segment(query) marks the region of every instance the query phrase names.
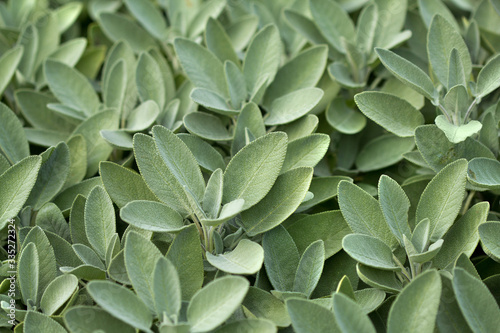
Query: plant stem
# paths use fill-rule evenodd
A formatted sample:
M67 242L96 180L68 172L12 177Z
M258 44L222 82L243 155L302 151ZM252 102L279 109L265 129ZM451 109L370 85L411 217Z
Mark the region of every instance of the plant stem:
M393 259L396 263L401 269L403 274L408 280L409 281L411 281L411 278L406 269L401 263L395 255L393 253Z
M474 100L469 107L464 117L464 124L465 122L469 116L472 111L472 110L477 103L478 105L478 98L475 98Z
M477 191L471 190L468 195L463 207L461 214L464 215L467 211L469 208L473 198L476 192Z
M450 123L454 123L452 119L446 109L439 103L438 106L439 108L446 117Z

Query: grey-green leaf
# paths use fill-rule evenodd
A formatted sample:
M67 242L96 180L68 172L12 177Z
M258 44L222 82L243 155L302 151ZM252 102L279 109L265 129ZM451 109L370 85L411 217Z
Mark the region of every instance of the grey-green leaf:
M142 229L157 232L176 232L185 227L182 216L170 207L162 203L152 201L140 200L135 200L126 204L120 211L120 216L123 221Z
M149 310L141 300L131 291L125 287L109 281L91 281L87 287L88 292L96 302L99 305L106 311L114 317L119 319L132 326L147 332L152 332L150 329L153 319Z
M45 314L49 315L53 314L70 299L77 289L78 287L78 280L75 276L71 274L62 275L53 280L46 288L40 302L40 307Z
M293 298L286 301L286 306L291 319L294 330L298 333L309 333L313 332L318 333L332 333L341 332L337 325L334 315L330 310L322 306L307 300Z
M249 282L245 279L241 277L231 276L221 278L217 279L210 283L194 295L187 309L187 319L191 326L191 332L205 332L214 329L228 319L231 315L242 302L249 288Z
M161 319L162 314L165 313L169 316L177 316L181 308L181 293L179 277L175 268L171 262L164 257L160 257L157 262L153 274L153 284L155 308L158 315Z
M0 117L1 121L0 126L0 154L6 157L11 165L16 163L28 156L30 152L27 138L23 130L21 123L18 118L12 110L4 104L0 102Z
M351 234L344 237L342 244L345 251L354 259L367 266L384 270L396 271L402 269L394 263L391 248L379 239L371 236L360 234Z
M495 332L500 326L500 310L497 303L488 289L483 282L468 273L464 269L458 268L453 269L453 288L456 298L464 316L471 329L475 332Z
M359 108L366 116L380 125L389 131L401 137L409 137L414 135L416 127L424 124L424 117L415 107L405 100L391 94L380 92L364 92L359 94L355 95L355 101Z
M496 55L496 56L489 60L479 73L477 78L476 91L476 96L481 98L487 95L496 89L500 86L500 55Z
M293 286L293 291L304 293L309 298L316 287L322 273L325 259L325 248L322 240L318 240L310 244L303 253L298 265Z
M257 139L240 150L231 160L224 173L224 187L223 204L240 198L245 200L244 209L248 208L254 205L262 199L269 191L277 178L285 157L287 138L286 134L281 132L274 132Z
M324 94L322 90L318 88L306 88L297 90L287 94L274 100L270 106L269 115L265 120L265 125L280 125L292 122L306 114L314 108L320 101Z
M392 305L389 314L387 328L388 333L404 332L421 333L430 333L434 332L435 324L441 293L441 281L438 273L434 270L430 270L416 277L410 284L406 286L398 296Z
M438 94L431 80L427 74L414 64L391 51L379 48L375 49L380 59L386 68L401 81L429 99L433 104L438 104Z
M254 274L261 269L264 259L264 251L260 245L247 239L242 239L232 251L223 254L215 255L208 252L206 253L208 262L218 269L231 274Z
M375 328L368 317L357 303L348 297L339 293L335 293L332 298L333 300L333 311L335 315L335 319L338 326L343 333L357 332L376 333Z
M467 161L462 159L449 164L438 173L429 183L422 194L417 207L416 216L416 220L420 221L428 217L430 221L430 240L434 242L441 238L451 226L458 214L463 199L466 181Z

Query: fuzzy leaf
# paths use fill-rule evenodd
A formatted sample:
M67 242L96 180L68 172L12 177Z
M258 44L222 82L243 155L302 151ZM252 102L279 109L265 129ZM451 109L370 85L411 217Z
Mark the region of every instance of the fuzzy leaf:
M208 262L218 269L231 274L254 274L261 269L264 259L264 251L260 245L247 239L242 239L238 244L234 250L223 254L216 255L216 256L208 252L206 253Z

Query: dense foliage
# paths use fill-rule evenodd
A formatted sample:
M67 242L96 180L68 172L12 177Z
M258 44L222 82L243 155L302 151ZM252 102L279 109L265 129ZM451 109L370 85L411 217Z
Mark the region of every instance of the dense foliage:
M274 332L498 332L500 328L500 169L499 154L500 88L500 0L207 0L9 0L0 3L0 331L31 332Z

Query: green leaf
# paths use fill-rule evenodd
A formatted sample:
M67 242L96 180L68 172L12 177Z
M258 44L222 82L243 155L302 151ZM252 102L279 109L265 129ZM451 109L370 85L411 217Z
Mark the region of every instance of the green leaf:
M184 121L184 125L189 132L206 140L219 141L229 141L232 139L232 135L226 128L219 117L208 113L202 112L194 112L186 115L183 120Z
M421 253L408 255L410 256L409 257L412 261L412 262L421 264L427 262L431 261L437 254L440 250L442 246L443 242L443 239L440 239L435 242L429 246L427 250Z
M355 101L360 110L366 116L389 131L400 137L409 137L414 135L415 129L419 126L424 124L424 117L415 107L405 100L394 95L381 92L364 92L359 94L355 95Z
M417 207L416 214L416 220L420 221L426 218L430 219L430 238L431 242L435 242L443 236L452 225L459 212L461 205L463 199L466 181L467 161L462 159L455 162L451 163L440 171L429 183L422 194Z
M285 157L287 138L286 134L281 132L274 132L259 138L249 144L240 150L231 160L224 173L224 187L223 204L238 199L244 199L245 203L244 208L247 209L259 202L270 190L277 178Z
M477 186L495 190L500 188L500 179L499 175L500 167L500 163L496 159L484 158L474 158L469 162L468 169L468 180L473 184Z
M354 25L348 14L344 10L337 2L326 0L314 0L310 2L310 9L315 23L318 27L321 33L336 50L343 53L345 52L341 42L342 37L348 40L354 40L356 35Z
M467 77L464 71L464 67L461 59L457 49L453 48L451 51L449 59L449 64L447 84L447 89L450 90L455 86L458 85L465 87L467 86Z
M441 283L438 271L430 270L418 276L409 284L405 287L392 304L389 314L387 328L387 332L433 332L435 327L435 320L438 310L441 293Z
M69 173L70 163L69 149L65 142L61 142L55 148L50 148L41 154L42 159L42 163L39 171L37 180L31 192L26 204L32 207L33 210L39 210L44 204L52 199L62 188L66 180Z
M215 19L210 17L207 22L205 32L205 37L207 48L214 54L218 57L220 61L224 63L227 60L233 63L233 65L240 63L239 59L232 45L229 37L223 27L219 21Z
M23 326L23 332L30 333L46 332L61 333L66 333L67 331L56 321L50 317L38 312L32 311L27 311Z
M47 60L44 65L44 70L47 81L52 92L62 103L74 109L82 111L88 116L92 115L96 113L100 103L98 96L88 80L80 73L76 70L60 62L52 60Z
M367 266L384 270L397 271L402 269L394 263L393 256L391 248L378 238L362 234L351 234L344 237L342 244L345 251L354 259Z
M268 25L260 30L253 38L248 47L243 64L243 72L246 80L247 90L252 96L256 93L259 87L263 84L268 85L266 82L273 82L279 67L282 50L282 46L281 41L277 27L273 25Z
M120 285L107 281L92 281L86 286L89 293L96 302L99 305L107 312L111 315L134 327L148 332L152 332L150 329L153 319L149 310L143 302L130 290Z
M154 297L153 275L158 259L162 257L161 253L155 245L149 240L137 233L132 231L127 236L124 248L125 263L129 278L136 293L152 312L155 308Z
M349 225L353 232L372 236L381 240L391 248L398 244L396 237L391 232L389 227L386 222L380 206L376 199L359 187L347 181L341 181L338 186L339 198L339 204L342 214Z
M191 332L203 332L211 330L215 328L227 320L242 302L249 288L249 282L242 277L229 276L217 279L207 285L195 294L189 304L187 311L187 319L191 327Z
M312 301L293 298L286 301L286 306L291 319L294 330L298 333L308 333L312 332L323 333L332 333L341 332L337 325L334 315L330 310L320 305L313 303Z
M160 110L157 104L153 100L149 100L140 104L137 108L133 109L127 118L127 126L125 129L130 132L142 131L150 127L154 122L157 118L160 113Z
M41 164L42 157L38 156L29 156L14 165L2 174L0 176L0 229L4 228L8 220L9 220L17 215L24 205L36 181Z
M63 189L76 184L82 181L85 177L87 169L87 150L85 138L81 135L76 135L67 140L67 145L69 149L70 158L70 162L69 173L64 184Z
M410 152L416 146L413 137L399 137L392 134L386 134L375 138L367 143L361 150L356 158L355 162L359 171L366 172L381 169L394 164L402 160L403 158L403 154Z
M487 95L496 89L500 86L500 79L499 81L500 73L500 56L498 55L489 60L479 73L477 79L476 89L475 96L481 98Z
M320 101L323 96L323 91L318 88L304 88L290 93L276 99L272 103L269 111L269 115L265 120L265 125L279 125L289 123L303 116L313 109Z
M214 219L218 217L221 205L222 200L223 182L223 174L221 169L216 169L212 174L208 180L202 204L203 211L206 213L208 218Z
M127 333L133 333L137 331L131 326L112 316L105 311L97 307L83 306L73 306L64 315L64 322L69 330L73 332L92 333L101 330L105 332L115 330L118 332ZM88 320L89 316L92 316L92 320Z
M473 120L469 121L467 124L458 126L449 122L444 115L439 115L435 120L437 127L441 129L444 133L450 142L455 143L461 142L477 133L482 129L482 125L479 121Z
M470 327L475 332L492 332L496 330L500 327L500 310L495 300L483 282L471 275L461 268L455 268L453 271L453 289L462 313Z
M481 202L472 207L456 222L453 225L444 237L444 242L440 251L433 260L433 266L443 269L450 269L457 259L463 253L468 257L470 257L477 246L479 240L478 227L486 221L489 208L489 204L486 202Z
M35 224L39 226L46 231L50 231L68 241L70 241L70 232L69 227L60 209L52 202L49 202L43 205L36 215Z
M202 139L196 136L183 133L177 135L188 147L194 156L199 165L204 169L213 172L218 168L225 169L225 163L221 154L212 146L208 143Z
M259 288L251 286L243 302L244 310L245 313L250 312L253 316L270 320L280 327L286 327L290 325L290 318L283 303L277 298L271 294Z
M297 212L301 212L306 210L330 199L336 196L339 182L343 180L349 181L353 182L351 178L344 176L331 176L327 177L313 177L309 190L309 192L313 193L314 197L310 200L302 203L297 210Z
M127 85L127 75L125 61L121 60L114 64L106 78L106 81L102 83L103 87L103 101L106 106L110 108L116 108L120 114L122 110L125 97Z
M0 128L0 154L4 155L11 165L17 163L30 154L28 142L20 121L12 110L4 104L0 102L0 117L1 121Z
M312 19L303 15L295 10L290 9L286 8L284 12L286 20L293 28L304 36L310 41L314 44L328 44L328 41L325 39ZM330 58L332 53L330 49Z
M77 184L71 186L59 193L53 201L61 210L64 213L68 213L76 197L80 194L84 196L88 196L92 189L96 186L102 185L101 178L99 177L92 177L94 178L87 179Z
M264 99L264 104L269 105L278 98L301 89L313 87L317 84L323 74L327 59L328 53L328 48L324 45L319 45L310 48L300 53L279 69L274 80L266 91Z
M312 168L304 167L300 167L289 171L279 176L271 189L263 199L254 206L242 213L241 218L241 223L248 235L253 236L270 230L281 223L295 211L305 197L311 181L313 173Z
M375 50L384 66L395 76L401 81L429 99L434 104L438 104L438 94L431 80L427 74L414 64L391 51L379 48L376 48Z
M110 162L101 162L99 169L103 184L110 197L117 206L121 208L131 201L142 200L156 201L157 200L155 196L147 186L143 179L140 175L133 171L118 164Z
M35 244L39 259L38 268L39 266L38 280L38 292L37 301L41 299L43 292L50 282L56 278L57 270L54 251L48 239L43 230L37 226L31 228L31 229L22 243L21 253L23 248L32 242Z
M4 91L6 87L7 87L19 64L23 55L24 47L19 45L3 53L0 59L0 72L2 72L2 76L0 80L0 96Z
M162 73L159 65L153 57L149 53L145 52L140 55L138 60L136 72L136 81L137 89L141 102L145 102L149 100L156 102L156 103L162 111L166 105L165 94L165 83L163 80Z
M287 230L292 237L301 255L309 245L318 240L322 240L325 248L325 259L329 258L342 249L342 240L344 236L351 233L351 230L345 221L340 211L327 211L315 214L308 215L300 219L289 226Z
M234 62L230 61L226 61L224 64L224 69L228 86L229 92L231 99L231 104L233 108L239 109L244 102L247 98L248 94L244 75L238 66Z
M96 114L87 119L76 128L72 134L72 138L80 133L85 139L87 148L87 177L92 176L98 171L99 163L101 161L107 160L113 149L100 135L100 130L114 130L118 129L118 125L119 115L112 109L107 109Z
M52 315L69 300L72 296L78 289L78 279L73 275L70 274L66 275L62 275L53 280L46 288L40 302L40 307L43 312L48 315Z
M484 223L480 225L478 229L480 238L481 238L482 246L483 250L493 259L500 262L500 245L498 240L498 236L500 233L500 223L496 222L487 222L489 223Z
M101 257L100 259L98 255L93 249L82 244L73 244L72 248L81 261L86 264L89 265L93 266L100 269L104 271L105 267L103 263Z
M395 273L391 271L388 271L372 268L358 263L356 267L357 274L363 282L375 288L388 292L396 294L400 292L403 287L402 282L397 278Z
M420 15L423 21L428 28L431 24L432 20L436 14L447 20L449 25L450 23L453 29L458 30L459 27L452 13L444 3L438 2L431 0L419 0L418 2Z
M285 160L281 172L283 173L289 170L301 167L314 167L319 163L326 153L329 147L330 142L330 138L327 134L317 133L300 138L289 143Z
M267 274L271 283L276 290L281 291L292 291L295 276L299 262L299 254L296 246L293 240L287 231L282 226L278 226L264 234L262 242L262 245L264 249L264 262Z
M361 51L366 54L373 54L373 45L375 40L377 27L379 23L379 14L378 7L375 3L364 7L360 14L357 24L356 35L356 44Z
M123 40L127 41L134 51L137 53L147 50L156 46L155 40L141 27L131 19L124 15L121 14L104 12L99 14L99 20L100 26L107 37L114 41L118 41Z
M345 295L339 293L335 293L332 298L333 302L333 311L335 315L335 320L342 333L355 332L368 332L366 333L376 332L375 328L368 317L357 303Z
M164 257L160 257L156 263L153 274L153 292L156 312L161 319L163 313L165 313L169 316L177 316L181 308L181 291L179 278L175 268L171 262Z
M212 0L202 4L196 14L192 19L188 28L187 34L191 38L193 38L200 34L204 29L206 25L209 18L216 18L221 13L224 8L226 4L224 0Z
M403 234L409 239L412 235L408 222L408 214L410 207L410 202L406 194L399 184L394 180L386 175L382 175L379 180L378 189L379 203L386 221L393 234L398 238L400 244L403 244Z
M344 98L335 98L328 106L325 114L327 122L335 129L341 133L348 134L354 134L360 132L366 125L366 119L361 113L354 109L346 105Z
M455 48L459 53L461 62L463 66L463 71L466 77L470 76L472 65L468 48L457 29L446 19L437 13L433 18L429 28L427 47L429 59L433 70L440 82L446 86L448 83L450 63L450 55Z
M452 281L452 276L447 277L443 274L441 274L442 287L441 300L436 321L436 326L440 331L461 332L467 333L472 332L469 327L460 309L453 290Z
M146 0L142 0L138 1L134 0L125 0L125 3L130 12L135 16L143 27L152 35L156 38L162 40L166 38L167 32L167 27L164 16L161 11L156 8L150 1Z
M183 218L179 213L163 203L141 200L133 200L120 209L120 218L124 221L138 228L155 232L177 232L185 227Z
M19 284L20 290L24 304L28 305L30 300L34 305L39 304L38 293L41 286L39 288L39 276L40 272L39 268L40 264L38 252L34 243L28 243L23 249L20 255L18 265L17 272L19 279Z
M270 320L251 318L246 319L242 319L225 325L215 331L215 333L221 333L244 332L274 333L278 331L276 327Z
M485 145L474 139L468 138L463 142L456 144L450 143L442 131L434 125L424 125L417 128L415 132L415 140L419 151L426 162L433 170L438 171L450 163L462 158L469 160L478 157L485 157L495 159L493 154Z
M195 88L192 92L190 96L193 101L216 113L229 116L233 115L237 115L240 111L234 109L230 104L228 100L216 93L210 90L203 88Z
M206 254L208 262L218 269L231 274L254 274L258 272L262 266L264 259L264 251L260 245L247 239L242 239L232 251L222 254L214 255L208 252Z
M234 155L242 148L246 145L246 140L245 135L247 127L257 138L266 134L266 131L261 112L259 108L256 104L251 102L245 105L241 111L237 119L236 126L234 132L234 138L232 143L231 150L232 155Z
M357 302L362 309L364 313L368 314L378 308L384 301L386 297L386 293L384 291L374 288L368 288L364 289L358 290L354 292L356 302Z
M202 286L204 278L204 272L200 236L195 226L191 225L190 227L183 230L178 234L170 246L166 255L166 258L170 260L175 267L179 276L182 294L182 299L188 301Z
M85 206L85 213L84 217L85 221L85 229L89 242L103 260L104 259L107 248L112 236L116 233L116 227L115 214L112 202L105 190L101 186L97 186L89 193Z
M292 291L300 292L304 294L309 298L317 285L322 273L325 259L325 248L322 240L318 240L310 244L303 253L298 265Z
M188 200L182 186L172 172L165 163L158 150L152 137L142 134L136 134L134 137L134 153L139 170L147 185L160 201L165 203L183 215L188 215L191 211Z
M177 38L174 43L178 58L187 76L195 87L211 90L223 97L228 97L228 88L225 79L223 64L215 55L205 48L194 42L186 39Z
M182 186L186 186L198 201L202 199L205 188L205 182L201 173L201 171L194 157L189 149L174 133L162 126L155 126L152 130L154 139L160 155L168 168Z

